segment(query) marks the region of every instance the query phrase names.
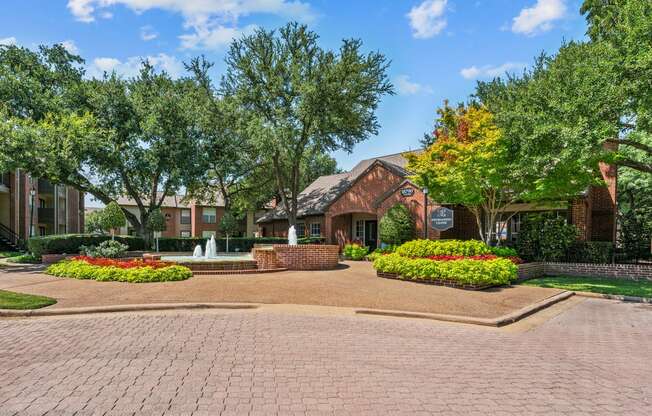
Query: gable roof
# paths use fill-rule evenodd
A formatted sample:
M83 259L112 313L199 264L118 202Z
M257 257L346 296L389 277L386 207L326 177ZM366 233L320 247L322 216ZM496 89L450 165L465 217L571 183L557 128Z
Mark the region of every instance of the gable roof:
M297 218L313 215L320 215L347 190L351 187L356 180L368 172L375 164L379 164L402 177L409 175L406 169L407 160L403 155L408 152L403 152L363 160L347 172L319 177L299 194L297 198L298 206ZM287 219L287 213L280 203L276 208L270 211L257 220L257 222L266 222L278 219Z

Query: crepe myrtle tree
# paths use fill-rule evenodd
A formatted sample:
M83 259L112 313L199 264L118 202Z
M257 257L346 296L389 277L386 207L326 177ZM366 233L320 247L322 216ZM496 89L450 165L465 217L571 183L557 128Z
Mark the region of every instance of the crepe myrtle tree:
M166 230L166 221L165 217L160 209L155 209L149 214L147 226L148 230L155 233L155 246L157 253L159 250L159 233Z
M113 240L114 240L115 230L126 225L126 218L122 209L115 201L111 201L101 212L100 217L100 223L103 230L110 231Z
M100 79L86 79L82 68L83 60L66 52L59 44L51 48L43 47L37 52L15 47L0 47L0 145L0 166L2 170L20 168L31 174L74 187L107 204L123 195L133 200L137 208L137 214L123 208L124 214L138 235L148 238L146 226L150 213L161 206L165 196L170 195L199 178L205 167L195 155L201 154L191 117L193 107L191 90L196 86L185 78L174 80L165 72L157 73L147 61L143 62L140 73L135 78L125 79L114 73L105 75Z
M233 42L226 56L227 69L221 85L221 93L235 101L248 115L246 131L262 161L268 166L283 207L287 213L289 225L296 225L297 211L297 197L301 189L301 181L306 160L312 160L314 156L341 149L351 151L356 144L377 133L379 126L375 112L382 96L393 93L393 88L387 77L388 60L379 52L363 54L361 40L344 40L338 51L324 50L318 45L318 35L299 23L290 23L277 31L258 30Z

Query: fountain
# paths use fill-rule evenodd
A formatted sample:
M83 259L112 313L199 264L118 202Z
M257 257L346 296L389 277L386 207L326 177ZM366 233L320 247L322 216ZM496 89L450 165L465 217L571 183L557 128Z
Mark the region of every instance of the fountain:
M297 235L296 230L294 226L290 226L289 230L288 231L288 244L292 246L296 246L298 244L297 241Z
M203 253L201 245L198 244L195 248L193 252L193 258L199 258L203 257Z
M204 257L207 259L216 258L217 256L217 251L215 237L213 234L209 240L207 240L206 246L205 253Z

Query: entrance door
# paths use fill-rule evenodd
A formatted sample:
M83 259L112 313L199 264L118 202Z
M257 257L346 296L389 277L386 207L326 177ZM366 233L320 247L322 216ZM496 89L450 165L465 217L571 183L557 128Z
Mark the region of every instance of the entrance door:
M377 245L377 220L366 220L365 223L365 239L364 244L370 248L370 251L376 249Z

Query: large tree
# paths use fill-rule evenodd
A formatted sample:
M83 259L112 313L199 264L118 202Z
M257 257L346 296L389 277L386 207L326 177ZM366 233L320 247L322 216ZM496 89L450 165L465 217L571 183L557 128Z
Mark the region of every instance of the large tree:
M637 133L652 133L652 90L650 82L652 78L652 2L636 0L585 0L581 10L587 17L589 41L564 43L556 54L537 58L534 68L517 77L508 77L478 84L477 95L496 116L497 123L508 136L513 137L514 148L523 163L534 163L543 168L561 166L578 171L581 176L592 171L597 159L652 174L652 146L638 139ZM637 153L627 152L627 148L641 151Z
M227 71L222 82L222 92L235 100L242 109L248 112L247 133L264 163L269 165L275 188L287 213L290 225L296 225L297 209L297 197L302 188L303 172L308 163L321 154L340 149L351 151L355 144L378 132L379 125L375 113L382 95L394 93L387 77L388 60L380 53L363 54L361 40L344 40L338 52L321 49L317 34L296 23L291 23L277 31L259 30L232 43L226 59Z
M134 200L139 214L124 210L125 215L138 234L149 237L146 226L149 214L160 207L165 197L192 183L203 169L203 165L194 159L201 152L190 114L193 106L190 92L196 86L186 79L174 80L164 72L156 73L151 65L144 61L140 74L132 79L124 79L115 74L107 74L101 79L85 80L80 66L82 59L69 54L60 45L34 52L24 48L0 47L0 93L6 96L0 127L0 146L4 150L0 159L0 168L21 168L34 175L74 187L107 204L124 195ZM36 92L31 99L23 99L32 91Z

